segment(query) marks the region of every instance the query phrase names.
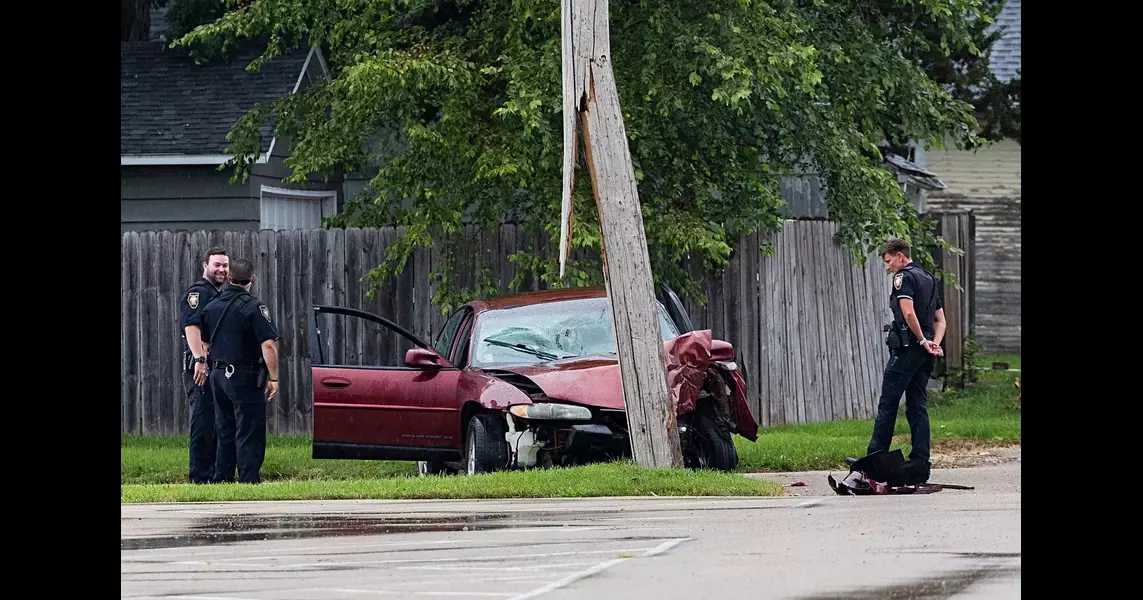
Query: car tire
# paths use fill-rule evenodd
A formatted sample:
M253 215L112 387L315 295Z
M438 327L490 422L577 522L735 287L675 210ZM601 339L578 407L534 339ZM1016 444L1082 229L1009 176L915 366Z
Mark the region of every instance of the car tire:
M729 432L722 430L711 413L709 405L704 403L704 406L693 413L690 426L690 443L692 456L690 462L697 468L727 471L731 471L737 467L738 461L737 451Z
M505 438L505 423L498 413L481 413L472 416L469 421L466 434L464 454L464 469L466 474L471 475L481 473L488 473L503 469L507 465L509 452L507 442Z

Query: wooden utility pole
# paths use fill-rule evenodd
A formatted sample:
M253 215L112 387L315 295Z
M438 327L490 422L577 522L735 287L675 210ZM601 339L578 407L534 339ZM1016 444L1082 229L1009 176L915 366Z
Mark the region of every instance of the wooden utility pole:
M655 294L638 194L611 62L608 0L562 0L561 14L564 138L564 154L560 257L561 278L570 245L572 218L571 204L576 145L576 116L582 126L585 150L601 226L601 251L607 294L610 299L633 457L640 466L682 467L682 461L675 409L667 388L663 342L659 332Z

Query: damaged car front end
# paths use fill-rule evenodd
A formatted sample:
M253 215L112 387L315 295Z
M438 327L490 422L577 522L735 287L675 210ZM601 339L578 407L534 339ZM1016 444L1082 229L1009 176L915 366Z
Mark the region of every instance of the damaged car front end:
M511 404L504 412L508 468L523 468L578 465L630 457L630 438L617 359L612 355L597 355L485 370L487 374L513 385L528 396L528 403ZM731 436L734 432L755 441L758 429L746 403L744 379L733 360L733 350L728 343L712 339L709 329L668 337L663 346L670 397L676 409L678 430L685 467L733 470L739 459Z

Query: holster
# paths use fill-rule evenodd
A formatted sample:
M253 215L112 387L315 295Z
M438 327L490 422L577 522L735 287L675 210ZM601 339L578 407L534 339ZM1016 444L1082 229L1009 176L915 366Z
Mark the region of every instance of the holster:
M193 356L189 348L184 348L183 354L183 358L182 362L183 372L185 372L193 370Z
M268 377L268 368L263 360L259 360L259 366L257 378L257 385L260 389L264 388L267 383Z
M913 336L907 325L891 322L883 326L883 331L887 332L886 339L887 346L890 351L895 351L912 345L913 341Z

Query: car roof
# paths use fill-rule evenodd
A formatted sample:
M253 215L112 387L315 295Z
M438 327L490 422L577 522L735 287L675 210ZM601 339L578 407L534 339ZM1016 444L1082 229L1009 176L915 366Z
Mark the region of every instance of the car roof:
M606 288L602 286L595 286L591 287L562 288L525 292L472 301L466 304L479 312L490 310L541 304L566 300L606 297Z

